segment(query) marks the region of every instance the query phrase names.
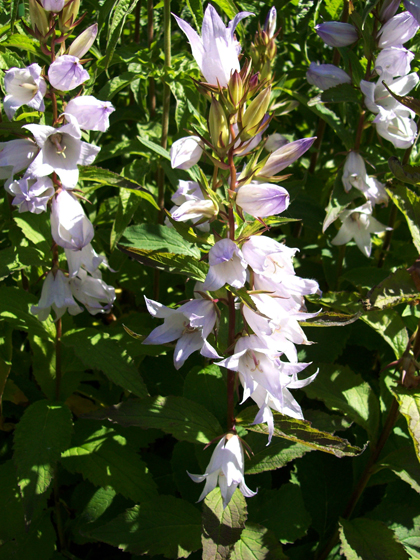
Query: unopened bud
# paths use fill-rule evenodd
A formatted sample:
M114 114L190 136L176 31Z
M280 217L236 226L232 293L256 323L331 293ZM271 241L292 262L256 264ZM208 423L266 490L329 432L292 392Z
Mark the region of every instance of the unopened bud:
M242 118L242 125L249 137L255 135L258 131L257 129L265 116L270 102L271 91L271 87L268 87L258 94L258 95L250 104Z
M55 13L57 13L61 12L64 6L65 0L41 0L42 7L47 11Z
M80 0L67 1L60 15L60 29L65 32L71 29L75 21L77 20L80 6Z
M398 9L400 4L400 0L385 0L382 5L379 14L379 20L384 23L394 16ZM405 1L404 3L405 7L407 8Z
M211 103L209 115L209 124L210 134L214 147L224 147L228 145L229 141L229 124L226 115L220 102L213 97Z
M259 81L259 72L255 73L257 74L252 75L249 81L249 94L252 94L254 90L258 87Z
M40 35L44 36L48 33L49 29L48 16L46 11L38 4L36 0L29 0L29 11L32 28L40 33Z
M420 4L419 0L404 0L404 5L405 9L411 13L418 23L420 23ZM398 5L399 7L399 3L398 1Z
M70 46L67 54L74 56L80 59L89 51L95 40L97 35L98 29L98 25L95 23L80 34L73 42Z
M328 45L334 47L342 47L350 45L358 40L358 33L356 29L353 25L346 23L335 21L330 21L315 26L315 30L322 40Z
M235 71L232 75L228 86L230 99L232 103L237 108L243 98L244 92L243 83L239 72Z
M267 34L270 39L274 36L276 29L276 23L277 15L276 8L273 6L270 10L267 16L264 27L264 30Z
M261 72L260 78L262 82L270 80L272 76L271 62L272 61L268 60L264 63L263 69L262 67Z

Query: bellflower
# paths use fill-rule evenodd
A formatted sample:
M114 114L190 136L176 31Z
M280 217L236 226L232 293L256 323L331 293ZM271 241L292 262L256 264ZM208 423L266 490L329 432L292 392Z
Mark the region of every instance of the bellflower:
M375 63L375 69L378 75L381 76L385 74L393 78L399 76L406 76L410 71L410 66L415 54L401 46L392 46L382 50L377 57ZM388 86L388 80L385 76L384 79Z
M79 201L69 191L63 190L52 200L51 223L52 236L56 244L66 249L80 250L90 243L94 235L93 225L87 217Z
M202 142L198 136L188 136L190 137L185 137L178 140L173 143L170 150L171 166L175 169L189 169L200 160L203 150Z
M76 57L80 59L89 51L95 40L98 32L98 25L99 24L95 23L83 31L73 42L70 46L67 52L68 55Z
M404 0L404 5L405 9L411 13L418 23L420 23L420 6L418 0ZM394 0L395 2L398 0ZM399 6L399 1L398 4Z
M374 177L369 177L367 174L365 164L361 155L354 151L350 151L346 159L343 172L342 181L345 191L348 193L353 186L363 193L367 199L371 201L373 205L388 202L388 196L385 189L385 185L379 181Z
M34 136L36 142L40 149L40 152L28 168L27 174L33 177L41 177L56 172L63 184L67 188L74 188L77 183L79 175L77 165L88 165L92 164L100 148L81 141L81 132L76 120L74 117L70 115L66 117L71 121L60 128L56 128L49 126L34 124L25 125L22 127L29 130Z
M289 204L290 198L288 192L283 187L269 183L260 183L253 180L250 184L240 187L237 192L236 203L245 212L256 218L262 218L279 214L286 210Z
M215 291L223 287L226 283L237 289L241 288L246 283L246 272L247 264L243 257L242 253L234 241L230 239L226 238L218 241L209 251L209 260L210 268L206 278L201 288L206 291Z
M4 78L4 86L7 94L4 99L4 109L9 120L12 120L17 109L23 105L25 105L39 111L45 111L44 98L47 87L45 81L41 76L42 68L35 63L23 69L17 68L12 68L5 73Z
M340 216L342 223L340 230L331 242L333 245L343 245L354 239L359 249L366 257L370 257L371 251L371 242L370 233L380 233L385 231L391 229L382 224L372 216L372 203L369 201L360 207L353 209L343 211Z
M204 299L191 300L177 309L169 308L155 301L145 298L148 311L153 317L165 319L163 325L155 328L143 342L143 344L164 344L178 339L174 353L174 366L178 370L193 352L199 350L201 355L213 359L220 358L215 350L206 340L214 328L217 320L217 315L214 303L210 300Z
M98 268L102 263L109 268L106 257L98 255L89 242L79 250L69 249L65 248L65 252L68 264L69 272L69 278L71 279L77 275L81 267L83 268L93 275Z
M322 90L326 90L333 87L346 83L351 84L351 78L345 71L332 64L319 64L311 62L308 70L306 76L308 83L317 87Z
M264 26L264 30L267 34L268 38L273 38L275 34L276 28L276 24L277 14L276 7L272 6L267 15L266 20Z
M191 220L194 224L201 221L206 218L211 220L217 213L218 209L212 201L204 196L199 184L193 181L186 181L180 180L178 189L170 199L177 205L171 209L171 217L176 221L184 221ZM208 223L202 223L197 226L200 230L208 231L209 227Z
M90 314L95 315L99 313L106 313L110 311L115 300L115 291L114 287L107 285L102 279L101 274L98 270L93 276L88 275L86 271L81 268L75 277L69 280L69 285L74 298L84 305Z
M316 294L321 295L320 289L317 281L306 278L302 278L295 274L290 274L284 273L280 281L276 281L272 278L254 273L254 289L269 293L274 297L278 296L277 303L286 311L295 313L299 313L305 309L305 305L303 296ZM303 319L297 314L298 321Z
M406 108L392 96L381 82L385 81L390 90L398 96L402 96L406 95L417 85L419 78L415 72L395 79L385 79L383 75L376 84L362 80L360 83L360 88L365 96L364 100L368 109L374 113L379 113L383 108L382 114L388 111L390 118L394 117L392 113L397 109L404 109ZM412 114L411 110L407 110Z
M378 47L382 49L393 46L400 46L412 39L419 29L419 25L418 23L411 13L406 11L407 12L402 12L394 16L386 22L378 32Z
M210 3L205 10L202 26L202 36L200 37L190 25L180 18L174 15L177 22L182 31L186 34L191 46L193 55L204 77L209 84L217 85L218 84L222 87L227 87L231 74L235 70L239 72L240 68L238 57L241 47L234 35L235 30L239 22L244 18L254 14L247 12L241 12L237 14L233 20L229 22L227 29L222 20Z
M395 15L400 5L400 0L385 0L382 4L379 14L379 19L381 22L385 22Z
M12 204L19 207L19 213L27 211L37 214L39 214L46 211L48 202L55 192L54 186L51 180L47 177L38 179L29 179L24 177L24 178L18 181L14 181L6 187L7 191L14 196Z
M109 128L109 115L116 110L115 109L111 102L98 100L92 96L81 96L70 100L65 109L65 115L72 115L76 120L80 129L85 130L101 131L104 132Z
M56 320L62 317L66 310L73 316L83 311L81 307L74 301L69 285L69 281L64 275L62 271L58 270L54 274L51 270L47 275L43 284L41 295L38 305L31 307L31 312L36 315L42 321L47 320L52 308L56 315Z
M297 250L298 249L292 249L268 237L262 236L252 236L242 245L242 252L244 257L255 273L271 278L275 281L280 281L283 276L287 274L295 274L292 260Z
M18 139L7 142L0 143L0 179L10 179L15 174L27 168L32 162L38 153L39 149L36 143L29 139Z
M396 148L407 149L413 144L417 135L417 126L415 122L412 118L412 111L402 106L398 108L390 115L380 113L373 121L376 125L376 130L380 136L390 141Z
M61 12L65 4L65 0L41 0L41 4L44 9L45 10L50 12L57 13Z
M259 176L266 177L274 176L300 158L312 145L316 138L315 136L310 138L300 139L282 146L277 149L269 156L263 168L258 173Z
M223 499L223 507L226 508L230 501L237 487L245 497L253 497L257 493L252 491L246 486L244 478L244 454L241 442L237 435L227 434L218 443L213 453L210 461L203 475L195 475L188 473L193 481L199 483L205 481L205 487L198 501L200 501L218 485L219 485Z
M330 21L315 26L315 30L322 40L328 45L334 47L342 47L350 45L358 40L358 33L356 29L353 25L336 21Z
M69 55L61 55L50 66L48 72L48 77L51 84L54 88L60 91L70 91L79 86L89 79L89 74L80 63L78 57Z

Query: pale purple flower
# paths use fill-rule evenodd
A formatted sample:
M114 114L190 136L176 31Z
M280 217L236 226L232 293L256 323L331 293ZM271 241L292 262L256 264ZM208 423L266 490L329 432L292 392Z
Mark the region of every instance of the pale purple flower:
M344 245L348 243L353 239L362 253L368 258L371 253L371 233L380 233L385 231L391 229L382 224L372 216L372 203L369 201L360 207L343 211L340 216L342 223L340 230L331 242L333 245Z
M420 4L418 0L404 0L404 5L405 9L411 13L418 23L420 23ZM394 2L397 2L397 0L394 0ZM398 6L400 2L398 0L398 4Z
M247 264L243 257L242 253L234 241L230 239L226 238L218 241L209 251L209 260L210 268L206 278L201 289L208 291L215 291L223 287L226 283L237 289L241 288L246 283L246 272Z
M41 4L44 9L45 10L50 12L57 13L61 12L65 4L65 0L40 0Z
M62 55L55 60L50 66L48 72L48 77L51 84L55 89L62 91L70 91L79 86L89 79L89 74L80 63L78 57L69 55Z
M378 47L382 49L393 46L400 46L412 39L419 29L419 25L418 23L411 13L406 11L407 12L402 12L394 16L384 24L378 33L379 40L378 41Z
M70 46L67 52L68 55L76 57L80 59L89 51L95 40L98 32L98 25L99 24L95 23L82 32L73 42Z
M42 321L47 320L52 308L56 315L56 320L62 317L66 310L72 315L76 315L84 310L74 301L69 285L69 280L66 278L61 270L56 270L54 274L51 270L47 275L44 281L41 293L41 297L37 306L32 306L30 311L34 314Z
M69 277L72 278L77 275L81 267L82 267L91 274L94 274L98 267L102 264L109 268L108 262L106 257L97 254L90 243L87 244L79 250L65 249L65 252L68 264L69 272Z
M84 305L90 314L95 315L99 313L108 313L111 309L116 296L114 287L107 285L102 279L100 271L96 271L93 276L88 275L86 271L81 268L75 277L69 280L69 285L74 298Z
M17 181L14 181L6 187L7 191L14 196L12 204L19 207L19 213L27 211L37 214L39 214L46 211L48 202L55 192L54 186L51 180L46 177L37 179L30 179L25 177Z
M255 273L271 278L275 281L280 281L283 276L287 274L295 274L293 264L293 258L297 250L290 248L285 245L265 236L252 236L242 245L242 252L244 257Z
M189 169L200 160L203 150L202 142L198 136L188 136L190 137L185 137L178 140L173 143L170 150L171 166L175 169Z
M351 78L345 71L332 64L319 64L311 62L309 69L307 70L306 77L309 84L314 85L320 89L325 90L343 84L351 84Z
M345 191L348 192L354 187L362 192L367 199L371 201L373 205L388 202L388 196L385 189L385 185L375 178L367 175L365 164L361 155L354 151L350 151L346 159L343 171L342 181Z
M115 109L110 101L101 101L92 96L79 96L69 101L65 110L65 115L72 115L76 120L80 129L85 130L101 131L104 132L109 128L109 115L116 110Z
M417 135L417 126L415 122L412 118L412 111L402 106L402 108L394 110L391 115L385 113L384 115L379 114L373 121L376 125L376 130L380 136L390 141L396 148L407 149L413 144Z
M213 452L211 459L203 475L195 475L188 473L193 481L199 483L205 481L205 487L198 501L200 501L215 488L219 484L223 501L224 509L228 505L238 485L242 494L246 497L253 497L257 493L252 491L246 486L244 478L244 454L241 442L237 435L229 434L221 439Z
M379 14L379 20L384 23L394 16L398 9L400 5L400 0L384 0L381 7Z
M12 68L5 73L4 78L4 86L7 94L4 99L4 109L9 120L12 120L15 113L18 108L24 105L39 111L44 111L45 107L43 99L47 88L45 81L41 76L42 68L35 63L23 69L17 68Z
M41 177L56 172L63 184L67 188L74 188L77 183L79 175L77 165L91 165L100 149L99 147L81 141L81 132L76 120L74 117L69 115L67 118L71 121L60 128L34 124L24 125L34 136L36 142L40 149L39 153L27 170L27 174L33 177Z
M392 46L381 50L375 62L375 69L378 75L382 76L384 74L388 74L384 79L388 86L388 75L391 79L398 76L404 76L410 72L410 66L415 54L401 46Z
M276 26L277 14L276 7L272 6L267 15L266 20L264 26L264 30L267 34L268 38L273 38L276 30Z
M277 302L284 310L288 312L299 313L305 310L305 305L304 296L316 294L321 295L318 282L312 279L302 278L295 274L289 274L284 271L284 275L278 274L276 278L256 273L254 275L254 289L263 291L279 298ZM297 320L303 320L299 315L297 315Z
M166 307L158 302L145 298L147 309L153 317L164 319L163 325L155 328L143 342L143 344L164 344L178 339L174 353L174 366L178 370L193 352L199 350L201 355L213 359L220 358L216 351L206 340L213 330L217 320L217 314L214 303L207 299L196 299L189 302L176 309Z
M358 33L356 29L353 25L336 21L330 21L315 26L315 30L322 40L328 45L334 47L342 47L350 45L358 40Z
M174 220L183 222L190 220L195 224L204 220L208 220L212 218L217 214L218 210L213 201L205 197L199 184L193 181L186 181L180 180L178 189L170 199L178 206L171 209L171 216ZM209 227L208 223L200 223L197 227L204 231L208 231Z
M38 153L39 149L36 143L30 139L18 139L7 142L0 143L0 179L10 179L14 175L27 168L32 162Z
M73 194L66 190L62 190L52 200L51 223L52 237L57 244L65 249L80 250L91 242L94 235L93 225L87 217L80 203Z
M238 56L241 50L241 46L236 39L234 33L239 22L244 18L254 14L247 12L239 12L226 28L222 20L212 5L208 5L205 11L202 26L202 36L200 37L190 25L180 18L174 15L179 26L186 35L189 40L193 55L206 81L211 84L226 87L233 71L240 71L240 67Z
M376 84L363 80L360 83L360 87L364 95L364 100L368 109L374 113L381 113L380 120L384 120L389 118L393 118L396 110L407 112L404 116L415 115L412 111L406 108L393 97L388 91L383 84L384 81L392 92L399 96L405 96L416 86L419 81L418 74L413 73L394 79L387 75L381 77Z
M311 138L300 139L282 146L273 152L268 158L263 168L258 173L259 176L266 177L274 176L300 158L312 145L316 138L317 137L309 137Z
M288 192L283 187L269 183L260 183L253 180L250 184L240 187L237 192L236 203L245 212L256 218L262 218L279 214L287 209L290 198Z

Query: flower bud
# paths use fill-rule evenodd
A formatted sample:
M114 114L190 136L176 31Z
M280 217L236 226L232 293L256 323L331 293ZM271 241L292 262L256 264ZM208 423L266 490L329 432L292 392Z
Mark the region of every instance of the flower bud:
M282 135L278 133L274 133L269 136L268 137L265 143L264 148L269 152L273 152L289 143L289 141Z
M334 47L342 47L350 45L358 40L358 34L356 28L351 24L333 21L316 25L315 30L322 40L328 45Z
M243 138L254 136L258 132L258 128L264 118L270 103L271 87L268 87L258 94L258 95L250 104L242 118L242 125L246 132L246 134Z
M378 47L382 49L393 46L400 46L414 37L419 28L419 24L410 12L402 12L393 17L385 23L378 33L379 40L378 41Z
M405 9L411 13L418 23L420 23L420 4L419 0L404 0L404 5ZM399 1L398 4L399 6Z
M59 25L61 31L65 32L71 29L74 23L77 19L80 6L80 0L74 0L72 1L67 1L60 15Z
M65 249L80 250L90 243L94 235L94 230L92 224L85 214L81 205L77 199L66 190L62 190L52 201L51 222L52 237L57 244Z
M47 11L50 12L57 13L61 12L64 6L65 2L65 0L41 0L42 7Z
M80 34L73 42L70 46L68 50L68 55L74 56L80 59L89 51L95 40L97 35L98 29L98 25L95 23Z
M385 0L382 5L379 14L379 20L384 23L388 21L391 17L393 17L398 9L400 4L400 0ZM408 9L407 6L406 9Z
M274 36L276 29L276 21L277 15L276 8L273 6L270 10L266 18L265 24L264 26L264 30L267 34L270 39Z
M258 176L270 177L275 175L287 167L303 155L312 145L316 138L315 136L310 138L300 139L285 145L273 152L268 158L263 168L259 171Z
M351 78L345 71L332 64L317 64L312 62L306 74L307 81L312 85L316 86L323 91L341 84L347 83L351 85Z
M211 105L209 115L209 124L210 134L214 147L224 147L228 145L229 141L229 123L223 108L219 101L212 97Z
M47 13L40 5L36 0L29 0L29 11L31 23L34 30L39 32L41 36L45 36L49 30L49 26Z
M170 150L171 165L173 169L189 169L200 160L203 150L202 144L200 138L197 136L191 136L189 137L185 137L178 140L173 143Z
M243 98L244 92L243 82L239 72L235 71L232 75L228 86L229 96L231 101L235 108L238 107Z
M240 187L236 199L236 204L242 208L247 213L256 218L262 218L279 214L288 208L290 198L288 193L283 187L267 183L266 184L255 182L251 182L250 184Z
M258 87L259 79L259 72L257 72L250 77L248 85L248 91L252 96L253 91Z

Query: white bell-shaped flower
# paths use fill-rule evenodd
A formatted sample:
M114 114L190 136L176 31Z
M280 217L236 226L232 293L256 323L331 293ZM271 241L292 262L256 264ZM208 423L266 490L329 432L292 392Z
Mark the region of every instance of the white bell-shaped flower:
M69 285L69 281L61 270L56 270L55 273L51 270L46 277L42 289L40 301L37 306L32 306L30 311L34 314L42 321L46 320L51 312L51 308L54 310L57 320L62 317L66 310L72 315L76 315L84 310L74 301Z
M4 78L4 87L7 94L4 99L4 109L9 120L12 120L15 113L18 108L24 105L36 110L45 111L44 98L47 87L45 80L41 76L42 69L38 64L34 63L26 68L12 68L5 73Z
M200 160L203 150L202 142L198 136L190 136L188 137L181 138L173 143L170 150L171 166L175 169L189 169Z
M97 270L94 276L89 276L85 270L80 269L77 276L69 280L70 289L75 298L86 307L90 314L95 315L99 313L106 313L110 311L116 296L114 287L108 285L102 280L101 273Z
M245 285L246 277L246 272L247 264L240 250L234 241L226 238L218 241L209 251L209 260L210 268L206 278L202 285L202 289L208 291L215 291L223 287L226 283L237 289Z
M109 128L109 115L116 110L115 109L110 101L100 101L93 96L79 96L69 101L66 107L64 115L72 115L76 120L80 129L85 130L101 131L104 132Z
M18 139L7 142L0 143L0 179L10 179L17 173L27 168L32 163L39 151L37 144L33 141L29 139Z
M57 244L65 249L80 250L90 243L94 235L93 225L87 217L80 203L76 197L66 190L62 190L52 201L51 224L52 237Z

